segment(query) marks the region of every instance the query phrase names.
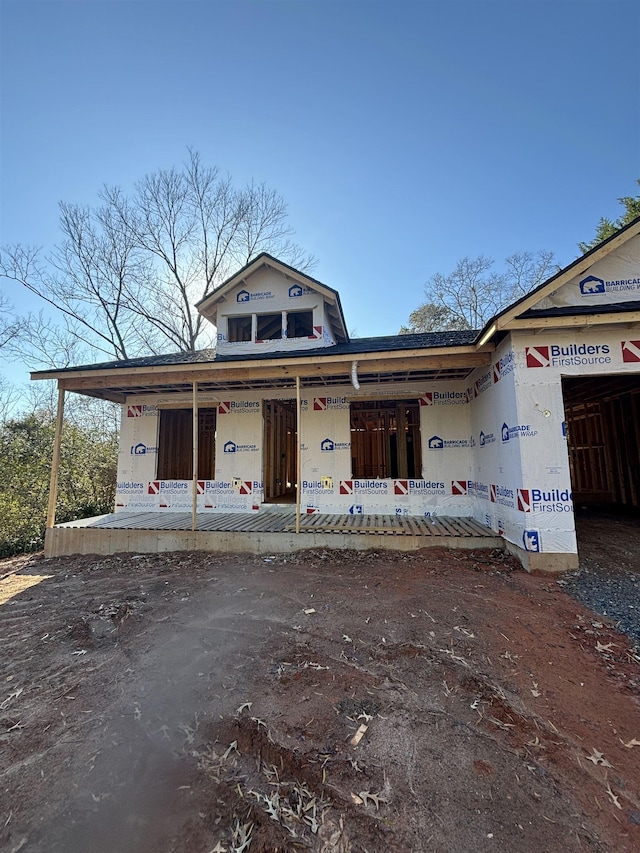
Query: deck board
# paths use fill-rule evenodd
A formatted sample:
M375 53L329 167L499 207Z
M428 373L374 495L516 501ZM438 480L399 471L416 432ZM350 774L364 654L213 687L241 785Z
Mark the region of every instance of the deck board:
M350 533L356 535L372 535L424 537L467 537L494 538L497 534L472 518L400 516L384 514L360 515L326 513L314 513L300 515L300 533ZM296 513L292 509L283 512L267 511L251 513L199 513L196 517L196 531L259 533L293 532L296 528ZM191 530L192 517L190 512L130 512L123 510L109 515L69 522L59 525L64 528L77 527L108 529L150 530Z

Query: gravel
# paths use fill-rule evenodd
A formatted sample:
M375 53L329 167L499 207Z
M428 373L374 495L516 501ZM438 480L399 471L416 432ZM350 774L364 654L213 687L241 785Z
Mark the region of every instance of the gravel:
M615 624L618 629L629 637L636 649L640 651L640 575L634 571L585 568L567 574L557 581L572 597Z

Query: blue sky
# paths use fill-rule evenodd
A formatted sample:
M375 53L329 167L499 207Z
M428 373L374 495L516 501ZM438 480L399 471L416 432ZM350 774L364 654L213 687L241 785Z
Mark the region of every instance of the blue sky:
M395 333L422 300L425 281L436 272L448 273L460 257L483 253L499 260L517 250L552 249L562 265L577 257L577 241L592 238L600 215L618 216L617 197L634 193L640 172L640 66L638 59L640 4L623 0L475 0L471 2L271 1L201 2L165 0L0 0L1 63L0 242L50 246L57 238L58 200L91 204L103 183L129 188L146 173L183 162L188 145L239 182L266 181L286 198L297 241L320 260L313 275L340 291L349 328L363 336Z

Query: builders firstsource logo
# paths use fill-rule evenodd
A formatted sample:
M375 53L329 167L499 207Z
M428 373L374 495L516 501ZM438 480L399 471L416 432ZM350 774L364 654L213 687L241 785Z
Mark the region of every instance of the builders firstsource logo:
M525 360L527 368L540 368L608 364L612 362L609 344L600 344L573 343L565 345L542 345L525 347Z
M343 409L349 409L349 403L346 396L341 397L313 397L313 411L321 411Z
M573 512L573 507L572 495L570 489L553 489L545 490L535 488L531 489L516 489L516 509L526 513L533 512L540 513Z
M219 415L234 414L244 414L248 413L259 414L261 411L261 403L258 401L251 401L241 400L239 401L224 401L219 403L217 411Z
M128 418L150 416L157 416L158 410L156 405L128 405L126 415Z
M489 491L490 501L506 507L513 508L515 504L515 497L514 490L498 484L490 484Z
M425 392L419 399L420 406L433 406L466 404L468 401L468 391L456 391L450 390L448 391L439 391Z
M406 480L398 479L393 481L393 487L394 495L399 496L403 496L416 494L429 495L446 495L444 482L438 482L426 480Z
M378 494L387 495L389 491L389 482L384 480L379 480L343 480L339 482L339 494L342 495L380 495Z
M515 353L511 350L493 364L493 380L494 384L500 381L505 376L512 372L515 368Z
M622 357L623 362L628 363L640 363L640 340L621 341Z

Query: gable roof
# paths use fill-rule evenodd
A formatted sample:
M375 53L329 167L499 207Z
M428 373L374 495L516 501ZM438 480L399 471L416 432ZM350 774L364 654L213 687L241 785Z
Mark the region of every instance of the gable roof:
M631 312L640 315L640 302L620 302L617 308L610 304L606 305L577 306L564 310L550 309L536 310L535 306L545 298L629 241L640 234L640 216L633 221L556 273L536 288L508 306L489 320L478 335L478 345L480 346L501 331L532 327L531 323L535 318L550 319L555 317L582 316L597 317L601 315L611 321L611 314Z
M263 252L216 288L208 295L196 303L195 307L206 319L215 324L218 305L232 289L242 284L251 276L263 267L272 268L287 278L303 286L308 286L320 293L324 298L328 316L331 322L336 342L347 342L349 338L338 291L287 264L267 253Z

